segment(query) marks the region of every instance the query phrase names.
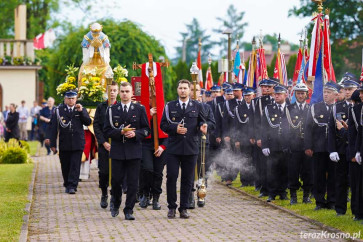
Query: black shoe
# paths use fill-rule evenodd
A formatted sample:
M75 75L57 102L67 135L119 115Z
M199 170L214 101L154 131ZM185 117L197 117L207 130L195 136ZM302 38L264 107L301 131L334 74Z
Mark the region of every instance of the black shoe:
M176 209L169 209L167 216L169 219L174 219L176 214Z
M308 204L308 203L312 203L309 196L305 197L303 197L303 203Z
M76 192L74 188L69 188L69 194L75 194Z
M297 204L297 197L295 196L291 196L290 203L290 205L294 205Z
M335 210L335 205L332 204L328 204L326 207L326 208L331 210Z
M119 209L114 207L113 208L112 210L111 208L111 216L114 217L118 216L119 214Z
M265 197L268 196L268 195L264 193L260 193L258 197L259 198Z
M153 194L152 206L153 210L160 210L161 208L160 204L159 203L159 199L160 195L158 194Z
M114 198L111 194L110 203L110 210L111 212L114 208Z
M271 202L271 201L275 200L275 196L269 196L267 200L267 202Z
M148 197L144 195L143 195L140 200L139 204L141 208L147 208L148 204Z
M147 200L148 202L148 206L151 206L152 204L152 197L153 199L152 195L150 195Z
M65 188L65 193L69 194L67 193L69 193L69 189L67 188Z
M183 209L179 211L180 215L180 218L187 219L189 218L189 214L188 214L186 209Z
M188 204L188 209L195 209L195 201L194 196L194 192L193 190L190 194Z
M288 200L288 198L286 194L282 194L284 195L280 195L280 200Z
M317 206L313 209L316 211L323 209L324 208L320 205L315 205Z
M126 213L125 216L125 220L135 220L135 217L130 213Z
M107 199L108 201L108 197L106 194L105 196L101 196L101 199L100 204L101 208L105 209L106 207L107 209L108 204Z

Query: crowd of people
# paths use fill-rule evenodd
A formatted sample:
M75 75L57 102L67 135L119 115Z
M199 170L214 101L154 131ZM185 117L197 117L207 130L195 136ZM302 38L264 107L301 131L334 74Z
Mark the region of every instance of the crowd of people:
M0 135L7 143L10 139L25 140L23 141L34 140L38 140L44 146L44 142L46 133L54 107L55 100L50 96L47 101L44 99L40 107L37 101L33 101L33 107L29 110L24 100L21 101L21 104L18 108L17 105L13 103L5 106L4 111L0 113ZM30 135L28 138L28 127L27 129L29 118L31 121L31 126ZM50 147L46 145L48 156L50 153Z
M110 203L111 216L116 217L119 213L122 195L126 193L126 203L123 211L127 220L134 220L133 210L137 200L141 208L147 208L150 204L155 211L160 209L159 197L162 192L163 171L166 165L166 184L168 211L167 218L175 218L177 207L181 218L190 218L187 209L195 208L194 191L200 187L202 177L207 187L208 178L215 169L228 187L239 176L242 186L254 186L260 193L259 197L266 197L269 203L275 199L290 200L291 206L298 203L297 191L301 188L303 192L302 203L312 203L311 198L315 199L315 210L326 209L335 210L337 217L346 214L349 199L355 220L363 220L363 181L361 161L362 141L362 110L363 88L353 74L346 73L339 84L330 81L324 85L322 101L310 104L309 89L303 82L290 87L282 86L277 79L271 78L260 81L258 91L238 83L233 84L225 83L221 86L215 85L208 91L203 91L198 84L194 85L187 80L180 80L177 87L178 99L167 103L164 110L144 106L132 100L133 92L131 84L125 81L119 86L115 83L109 86L110 99L98 105L94 119L93 125L98 145L99 186L102 192L100 205L103 209L108 207L108 189L111 180ZM64 102L53 111L48 136L51 149L57 153L56 137L59 133L59 153L66 192L73 195L77 192L80 158L84 145L83 127L92 124L88 114L80 104L76 104L77 92L71 91L66 93ZM162 117L158 125L157 139L154 140L153 117L162 112ZM178 206L176 184L181 169L180 201ZM201 139L206 134L206 148L201 155ZM203 177L201 166L204 157L207 174ZM198 206L204 206L205 200L197 195ZM116 101L119 93L121 102Z

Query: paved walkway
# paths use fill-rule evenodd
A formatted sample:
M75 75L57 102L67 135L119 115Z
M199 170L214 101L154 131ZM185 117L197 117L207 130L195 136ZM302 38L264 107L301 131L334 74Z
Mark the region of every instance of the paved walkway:
M99 205L100 193L98 186L98 171L92 168L90 181L81 182L76 195L65 194L62 185L62 178L58 156L36 157L34 162L38 162L38 169L35 184L33 202L31 211L28 237L29 241L247 241L294 241L301 240L299 232L321 232L320 228L303 220L266 205L216 183L210 182L208 190L206 207L190 210L191 219L185 220L177 218L173 220L167 219L166 197L163 192L161 199L162 211L153 211L150 207L142 210L137 204L134 213L136 221L125 221L122 213L116 218L112 218L108 209L101 209Z

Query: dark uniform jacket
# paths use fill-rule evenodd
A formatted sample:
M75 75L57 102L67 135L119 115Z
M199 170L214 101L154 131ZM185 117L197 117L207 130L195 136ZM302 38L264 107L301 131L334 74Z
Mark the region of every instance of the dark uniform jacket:
M337 152L340 154L346 154L347 150L348 140L348 133L347 131L344 127L340 130L337 129L336 124L336 120L339 114L340 117L341 115L342 120L348 123L348 119L349 113L348 115L350 105L345 101L341 101L343 102L336 103L333 107L332 111L330 115L329 123L328 138L328 150L330 153L333 152Z
M222 125L224 117L225 117L225 108L226 102L222 102L217 105L215 119L216 124L216 128L214 133L217 139L218 137L221 138L224 136L223 131Z
M123 107L121 103L116 104L111 106L107 109L105 122L104 126L104 130L106 138L111 138L111 143L110 158L120 160L142 159L142 154L141 150L142 148L142 140L150 134L150 130L149 123L147 119L147 115L144 106L136 103L131 103L128 112L125 114L123 111ZM135 137L131 138L127 138L123 135L121 135L122 128L126 126L130 124L130 128L135 128Z
M304 150L304 131L306 119L308 112L310 112L310 105L306 103L305 104L303 110L300 110L298 105L299 104L295 103L287 106L287 110L286 115L288 123L289 123L288 140L289 149L293 152L305 151Z
M282 151L287 148L287 137L289 126L288 128L288 123L286 117L286 103L282 113L280 112L276 103L272 104L268 104L265 108L265 114L262 119L261 130L264 132L261 132L262 149L269 148L271 152L278 151Z
M199 134L200 126L207 121L206 115L202 104L197 101L189 99L188 107L187 105L185 112L183 112L178 100L172 101L167 103L164 110L160 126L163 131L169 135L168 140L169 143L167 151L168 153L178 155L198 155L200 150L199 145ZM177 133L177 126L183 119L184 125L187 129L187 133L183 135Z
M234 131L232 135L234 142L240 142L240 147L252 146L252 145L249 140L253 135L253 129L251 129L251 125L254 123L253 116L252 104L251 103L249 109L247 104L244 100L241 105L237 105L235 108L235 118L233 119L234 125L233 123Z
M150 118L151 135L146 138L142 141L142 147L147 149L150 150L154 150L154 133L152 129L153 127L153 117ZM167 148L168 144L168 138L160 138L158 139L159 143L159 146L161 146L165 149L164 150Z
M262 131L261 128L261 124L262 118L265 114L264 113L265 107L269 104L270 104L274 103L274 99L269 95L265 96L258 97L253 99L251 104L254 112L254 126L252 127L254 130L254 137L250 137L257 140L261 140Z
M13 112L9 112L8 115L7 119L5 124L7 129L11 130L11 132L7 132L6 134L7 136L7 140L11 138L19 139L20 135L19 127L18 125L19 117L19 113L17 112L11 113Z
M361 114L362 104L360 103L351 108L349 108L348 121L348 153L347 157L350 162L353 158L354 158L357 151L356 147L357 135L361 120Z
M101 103L97 106L96 110L93 123L94 132L99 146L103 146L103 143L108 142L103 129L104 129L104 125L106 116L106 112L108 107L108 101L106 101Z
M356 106L358 110L356 110L357 114L358 114L357 117L359 116L360 117L358 122L358 131L356 139L356 146L355 148L356 152L360 152L362 157L363 151L363 138L362 131L363 133L362 126L362 119L363 109L363 105Z
M205 113L206 120L208 127L208 131L206 136L207 136L206 142L207 146L210 142L210 134L215 132L214 131L216 126L215 118L214 120L214 115L212 109L209 105L205 103L201 103L204 109ZM200 130L200 134L199 135L201 139L202 135L201 131Z
M328 105L325 104L325 102L319 102L311 106L310 110L307 115L305 126L304 141L304 150L310 149L314 152L328 152L328 125L330 114L332 108L327 109Z
M59 131L59 151L69 151L84 150L85 140L83 125L88 126L90 125L92 121L88 114L87 110L83 107L82 112L78 112L74 107L72 113L69 112L67 105L61 104L55 108L51 121L50 134L50 141L51 147L57 147L56 143L58 131Z
M235 113L235 109L238 104L237 103L237 99L236 98L226 101L225 105L224 106L224 116L222 120L222 137L233 137L233 133L235 132L234 123Z

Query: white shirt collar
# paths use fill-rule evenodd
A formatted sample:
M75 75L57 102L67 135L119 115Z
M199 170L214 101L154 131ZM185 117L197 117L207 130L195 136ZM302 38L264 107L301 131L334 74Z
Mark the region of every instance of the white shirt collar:
M122 103L121 102L122 108L123 111L125 104L127 108L127 112L129 110L131 103L131 101L126 104Z
M179 98L179 103L182 109L183 105L181 104L185 103L186 105L185 104L186 109L189 103L189 97L188 100L184 102L182 102Z
M276 104L279 108L279 105L281 105L282 109L284 109L286 105L286 102L282 103L284 104L281 104L276 103Z
M71 107L67 105L68 111L70 108L73 112L74 108L74 107L75 106Z
M296 100L296 104L297 104L299 108L301 103L301 106L302 104L302 109L304 109L306 102L300 103L297 101Z

